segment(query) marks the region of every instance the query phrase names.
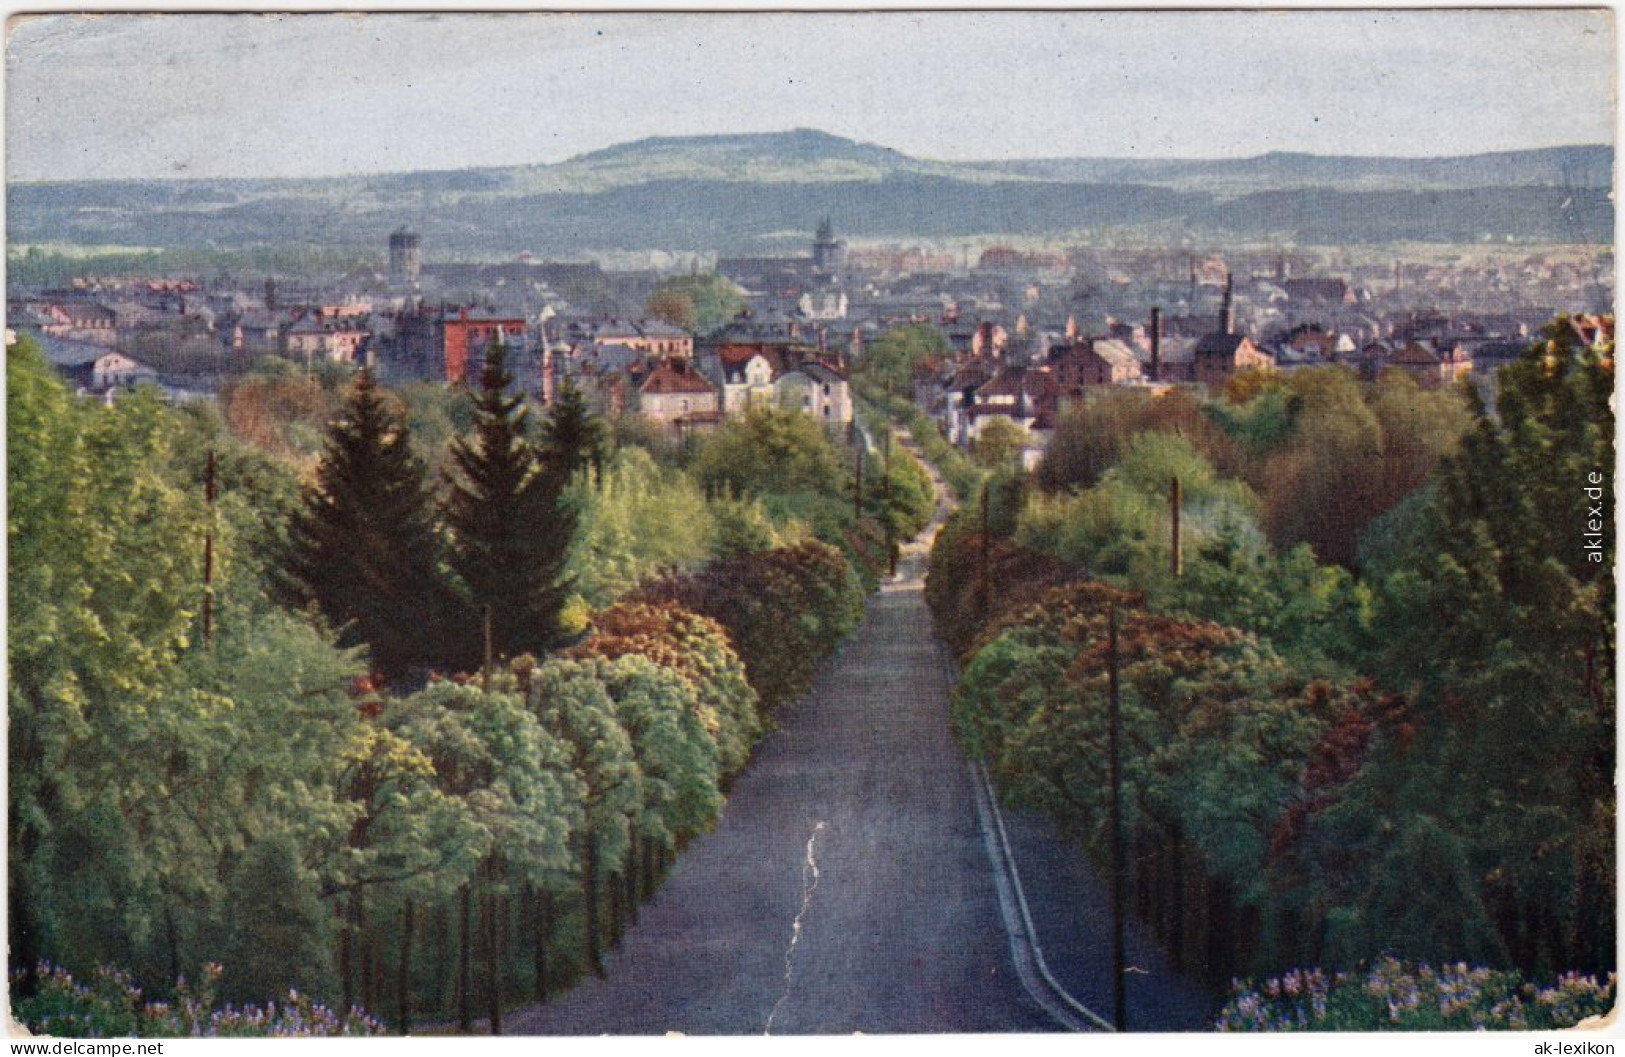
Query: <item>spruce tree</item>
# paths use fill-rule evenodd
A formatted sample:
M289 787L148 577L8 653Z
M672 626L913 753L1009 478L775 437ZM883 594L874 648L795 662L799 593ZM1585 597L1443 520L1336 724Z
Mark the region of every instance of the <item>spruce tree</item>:
M403 418L383 397L369 371L360 372L343 418L330 426L315 483L305 489L302 508L293 519L279 577L285 601L302 606L313 602L340 633L340 644L369 646L376 666L390 676L443 661L450 594L441 566L441 548L423 464L412 452Z
M600 480L606 440L603 423L588 407L580 388L566 380L541 427L541 448L547 454L547 471L567 481L577 471L590 465Z
M564 498L565 475L551 471L527 436L528 412L520 395L510 392L512 382L502 344L494 341L487 350L474 405L474 432L456 441L452 449L455 471L451 474L444 518L452 532L452 565L466 587L469 608L462 622L479 635L488 608L491 616L491 644L495 655L509 657L526 652L541 653L561 638L560 613L571 588L565 569L577 519Z

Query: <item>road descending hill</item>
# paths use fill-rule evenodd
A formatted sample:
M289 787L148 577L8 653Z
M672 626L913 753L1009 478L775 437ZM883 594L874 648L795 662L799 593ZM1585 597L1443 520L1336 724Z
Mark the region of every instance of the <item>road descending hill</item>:
M1110 1010L1108 925L1098 883L1036 819L1012 819L1006 831L1022 864L1031 918L1055 937L1053 988L1040 980L1006 863L996 875L991 809L951 737L947 713L951 674L920 594L923 559L938 520L903 555L901 576L872 599L865 622L804 700L777 716L781 728L761 742L755 761L735 787L716 830L693 844L607 963L608 979L589 979L564 998L505 1017L504 1030L517 1034L740 1034L1030 1032L1099 1027L1092 1010ZM1207 999L1167 974L1153 953L1136 945L1135 1015L1141 1029L1203 1027ZM1089 996L1083 1013L1058 994L1060 985Z

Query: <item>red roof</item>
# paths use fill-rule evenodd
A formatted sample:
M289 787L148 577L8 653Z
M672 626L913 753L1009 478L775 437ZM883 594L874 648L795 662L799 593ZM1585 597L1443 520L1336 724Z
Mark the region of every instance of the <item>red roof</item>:
M714 394L716 390L714 385L696 370L685 360L663 360L652 369L639 387L640 393L656 395L690 393L695 394Z
M717 346L717 353L723 366L730 369L737 369L742 367L757 355L762 355L775 374L783 369L783 359L780 349L763 344L737 344L731 343Z

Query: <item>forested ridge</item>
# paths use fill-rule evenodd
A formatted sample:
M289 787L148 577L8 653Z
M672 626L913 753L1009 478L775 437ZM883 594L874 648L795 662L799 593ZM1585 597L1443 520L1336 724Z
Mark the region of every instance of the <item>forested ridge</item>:
M1005 469L960 508L933 550L926 597L964 668L953 702L956 731L969 755L985 759L1005 798L1051 812L1104 868L1108 847L1106 736L1109 620L1119 622L1125 836L1132 909L1159 937L1178 966L1222 988L1238 977L1276 977L1254 993L1243 984L1224 1017L1226 1027L1455 1028L1552 1025L1611 1007L1615 966L1613 491L1612 346L1584 346L1561 320L1501 374L1494 408L1464 390L1422 391L1398 373L1364 385L1338 367L1271 375L1243 373L1209 401L1108 392L1063 420L1035 474ZM1177 546L1170 513L1176 479L1182 511ZM1466 963L1447 982L1429 967Z
M504 1008L550 996L595 970L687 841L706 831L776 709L804 692L822 660L856 625L892 540L914 532L929 513L930 487L919 464L828 433L798 414L763 408L681 444L649 434L634 420L602 421L569 392L537 418L512 395L496 348L475 391L389 390L363 374L301 375L271 361L228 392L220 407L164 405L156 391L138 391L109 408L76 399L26 340L7 350L10 485L9 886L13 1010L33 1028L61 1035L405 1031L429 1021L499 1030Z

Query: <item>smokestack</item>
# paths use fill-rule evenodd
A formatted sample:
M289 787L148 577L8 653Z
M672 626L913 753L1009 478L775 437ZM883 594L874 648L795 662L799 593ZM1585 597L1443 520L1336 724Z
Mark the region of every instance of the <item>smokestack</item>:
M1225 335L1234 334L1233 281L1233 276L1228 272L1222 301L1220 319L1220 329Z
M1161 319L1160 308L1154 305L1151 309L1150 338L1150 373L1152 381L1160 381L1160 370L1161 364L1160 355Z

